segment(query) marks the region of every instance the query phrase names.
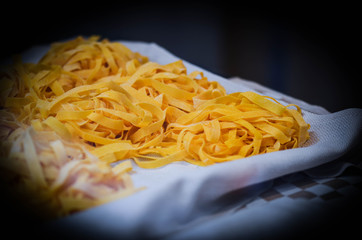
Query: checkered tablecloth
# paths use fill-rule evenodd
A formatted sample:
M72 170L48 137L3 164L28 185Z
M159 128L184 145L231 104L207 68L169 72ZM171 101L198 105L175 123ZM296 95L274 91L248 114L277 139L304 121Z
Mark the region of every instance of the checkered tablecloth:
M190 239L307 239L325 239L341 233L346 237L350 236L355 237L359 232L360 218L362 211L362 178L362 155L359 151L361 143L352 152L330 163L309 170L286 175L273 180L249 187L224 199L225 203L233 206L224 211L219 211L213 216L192 226L188 230L174 234L168 238L173 240Z
M316 201L328 201L348 197L362 193L362 170L360 165L350 165L342 175L336 177L314 178L303 172L300 172L281 177L275 180L271 188L260 194L256 199L245 205L240 209L254 206L260 204L264 204L284 197L292 199L306 199Z

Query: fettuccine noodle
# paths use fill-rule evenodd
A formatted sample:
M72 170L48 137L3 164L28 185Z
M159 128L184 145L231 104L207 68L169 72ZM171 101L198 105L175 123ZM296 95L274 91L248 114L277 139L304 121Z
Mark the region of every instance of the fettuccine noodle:
M284 106L273 99L253 92L242 92L227 94L225 90L219 83L210 81L199 71L189 73L181 60L164 65L148 61L148 58L132 51L120 43L106 40L99 41L97 37L86 39L80 37L71 41L53 44L45 56L37 64L30 64L17 61L12 69L4 75L3 83L6 87L2 92L2 103L6 112L14 115L20 128L12 126L6 128L11 130L4 138L14 140L18 145L16 152L13 147L11 154L18 152L27 168L28 177L40 186L50 186L52 194L62 189L72 174L82 172L71 186L77 186L78 199L98 199L102 190L86 191L86 184L92 177L91 171L99 171L106 175L116 173L108 164L126 159L131 159L142 168L156 168L178 161L184 161L201 166L247 157L259 154L299 147L309 138L308 130L309 126L303 119L300 108L294 105ZM111 187L117 191L129 193L133 191L129 180L124 179L131 167L123 163L118 171L122 182L128 182L120 187ZM82 151L83 157L75 162L69 160L66 156L72 156L72 141L78 151ZM76 201L73 195L63 193L61 202L68 202L62 206L78 206L69 202ZM12 139L17 129L24 129L16 140ZM41 139L46 139L40 150L36 146ZM52 154L53 161L50 162L48 154Z

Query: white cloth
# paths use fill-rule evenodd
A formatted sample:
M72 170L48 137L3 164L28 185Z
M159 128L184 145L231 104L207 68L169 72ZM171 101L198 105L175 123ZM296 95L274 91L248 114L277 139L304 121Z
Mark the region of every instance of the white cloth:
M217 212L220 207L217 202L223 196L232 191L276 178L283 175L312 168L333 160L341 156L350 149L361 134L362 118L362 109L348 109L334 113L330 113L321 107L312 105L258 85L249 81L230 81L189 63L184 61L189 73L195 70L202 71L209 80L220 82L226 89L228 93L243 91L256 91L273 97L284 103L295 103L301 107L306 121L311 125L310 132L311 137L307 144L301 148L270 153L232 161L205 167L199 167L183 162L178 162L156 169L144 169L134 166L135 172L132 176L136 187L146 187L146 189L126 198L122 199L72 215L50 223L51 226L69 228L73 231L84 231L93 236L121 237L126 236L132 236L163 237L186 228L193 224L201 221L209 215ZM150 61L154 61L163 64L169 63L180 59L154 43L132 42L122 41L131 49L149 57ZM38 48L23 56L26 61L36 61L47 48Z

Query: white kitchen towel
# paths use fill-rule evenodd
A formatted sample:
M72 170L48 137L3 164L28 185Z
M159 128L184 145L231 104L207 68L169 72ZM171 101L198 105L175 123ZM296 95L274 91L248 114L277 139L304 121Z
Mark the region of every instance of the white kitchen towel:
M283 104L294 103L301 106L304 118L311 125L310 132L311 138L304 146L300 148L265 154L213 165L206 167L199 167L183 162L178 162L156 169L144 169L134 166L135 172L132 176L136 187L146 187L146 189L128 197L81 212L69 216L46 224L46 226L70 232L84 232L90 236L119 237L163 237L174 232L179 231L212 215L222 211L219 200L227 194L233 191L270 180L287 174L312 168L336 159L346 153L361 136L362 116L362 109L348 109L334 113L330 113L321 107L311 105L302 101L252 83L230 81L185 61L184 62L189 72L196 70L204 72L205 76L211 81L217 81L224 86L228 93L248 91L256 91L271 95ZM155 43L121 41L133 50L149 57L150 61L166 64L180 59ZM44 47L38 47L24 55L24 61L36 61L48 49ZM246 199L252 195L245 191Z

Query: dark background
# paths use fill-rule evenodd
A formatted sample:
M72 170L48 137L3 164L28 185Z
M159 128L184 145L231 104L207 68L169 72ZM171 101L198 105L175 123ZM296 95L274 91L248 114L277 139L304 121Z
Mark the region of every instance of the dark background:
M33 46L71 38L81 35L87 36L95 34L111 40L128 40L154 42L167 49L181 58L226 78L236 76L256 82L313 104L320 105L333 112L353 107L362 108L360 93L362 43L360 12L357 6L338 3L318 5L316 3L296 2L280 5L267 5L259 0L254 7L238 1L231 2L223 1L216 3L193 1L171 1L159 3L154 1L140 1L116 2L102 1L84 1L80 3L61 1L37 4L33 1L23 2L17 1L2 3L0 18L1 30L0 56L2 61ZM339 215L332 217L336 223L343 219L353 220L352 216L361 201L342 208ZM20 226L23 222L29 224L35 219L30 220L22 215L12 214L8 225ZM8 202L2 206L9 206Z
M333 112L352 107L362 107L359 95L360 84L361 52L360 19L357 6L331 3L320 5L303 2L283 5L267 4L259 2L254 7L241 2L228 2L170 1L166 2L146 1L119 2L105 1L84 1L78 6L74 2L58 1L39 5L30 1L9 3L2 9L1 20L2 37L1 41L1 54L3 58L19 53L34 45L45 44L81 35L86 36L96 34L111 40L129 40L155 42L181 58L222 76L227 78L236 76L256 82L313 104L320 105Z

